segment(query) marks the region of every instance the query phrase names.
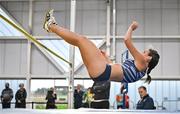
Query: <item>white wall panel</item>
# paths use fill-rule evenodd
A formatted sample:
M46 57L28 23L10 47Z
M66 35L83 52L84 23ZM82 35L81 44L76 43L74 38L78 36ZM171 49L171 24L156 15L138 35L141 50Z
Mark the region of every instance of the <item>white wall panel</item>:
M106 6L106 1L102 0L77 0L77 4L78 2L82 2L82 8L86 10L94 10L97 9L95 10L100 9L104 9ZM78 9L78 8L77 7L77 9Z
M173 8L178 8L178 0L162 0L162 8L168 9Z
M121 63L121 56L124 51L127 50L127 49L124 44L122 40L116 40L116 48L117 46L116 51L116 58L115 58L117 63Z
M104 1L97 1L93 0L91 1L87 1L79 0L81 1L77 1L77 7L76 24L77 22L76 26L77 32L80 32L81 34L90 35L105 35L106 29L106 2Z
M160 9L161 7L161 1L163 0L144 0L145 4L144 2L145 8L146 9Z
M128 8L128 1L126 0L116 0L116 9L119 10L127 10Z
M169 99L172 100L177 100L177 94L176 81L171 81L170 84L170 94ZM172 110L176 110L177 109L176 105L177 107L177 102L170 102L170 106L169 109Z
M70 0L61 0L59 3L57 0L55 1L51 1L49 4L50 7L54 9L56 10L54 11L60 11L69 10L70 12Z
M7 6L11 11L21 11L23 8L23 2L9 2ZM17 6L19 7L16 7Z
M162 60L163 65L162 70L163 74L161 75L168 76L175 75L179 75L180 73L180 69L179 71L180 65L179 67L180 60L178 59L180 54L178 53L180 53L179 48L179 43L174 42L170 43L168 42L164 42L162 46L163 46L162 54L161 56L163 57L161 57L163 61Z
M163 99L163 82L161 81L156 81L156 86L155 93L156 91L154 99L159 102L158 103L160 106L163 100L162 97ZM149 93L151 93L150 91Z
M51 75L55 74L59 75L57 74L63 74L61 73L60 73L56 67L49 61L47 57L45 57L45 55L41 52L40 51L38 48L33 45L32 47L32 51L31 54L32 52L31 61L31 74L36 75ZM52 67L54 67L56 70L53 69L52 71Z
M21 54L20 52L20 57L19 60L20 58L20 63L17 64L20 64L20 74L25 75L27 74L27 40L21 40L20 43L21 43L20 46L21 46L20 50Z
M27 56L26 52L27 48L26 42L24 40L20 41L16 40L1 40L0 51L0 56L1 54L0 61L0 74L11 75L24 75L26 74L27 66Z
M83 65L84 66L80 66L82 67L76 71L75 74L75 75L81 75L81 76L86 78L90 78L87 71L86 67ZM75 78L79 78L76 76L75 76Z
M46 8L48 11L50 4L50 2L44 1L35 1L34 4L34 11L44 11Z
M168 99L170 95L170 88L169 83L171 82L167 81L163 81L164 88L163 89L163 97L162 98L164 102L165 99L163 98L167 98ZM165 107L169 107L169 102L165 102L167 103L164 103Z
M4 54L5 58L4 60L5 62L5 69L4 73L7 74L19 74L20 72L20 64L19 64L21 60L20 59L21 51L20 53L20 48L21 48L18 42L14 40L10 41L6 41L5 44L6 42L5 49L5 56Z
M156 98L156 88L157 90L156 82L154 81L151 82L151 87L148 88L148 92L150 96L154 99ZM154 105L157 106L156 102L154 102Z
M92 11L94 10L91 11L89 10L83 13L83 21L82 22L83 24L82 29L83 27L82 32L87 35L92 35L93 32L93 36L94 35L98 34L98 24L99 24L97 20L98 19L97 16L98 18L98 13L95 13L98 11Z
M83 33L83 26L82 28L83 24L83 15L82 17L83 11L82 10L78 10L77 8L76 17L76 28L75 29L77 33Z
M144 7L144 0L128 0L128 9L135 9L133 10L139 9L143 9Z
M177 80L177 86L176 84L177 92L177 99L180 100L180 84ZM178 108L176 109L180 110L180 101L178 102L177 103Z
M130 101L132 101L135 107L136 104L135 99L136 99L136 95L138 94L133 94L137 92L136 88L137 87L132 84L128 84L128 94L130 98L129 97Z
M21 21L22 20L20 23L23 23L21 24L24 29L28 31L26 32L29 32L29 25L28 27L29 19L29 12L27 11L23 11L21 18L22 17ZM33 29L33 28L32 27L32 29Z
M27 73L27 40L0 40L0 62L0 79L1 77L14 78L25 78ZM53 65L51 61L49 61L46 56L36 48L34 46L32 49L31 61L32 59L31 66L31 70L32 68L31 74L34 75L49 75L50 78L53 75L61 75L62 73Z
M146 9L145 12L144 16L145 14L145 29L144 27L145 31L145 35L159 35L163 34L160 32L162 31L161 28L162 23L161 22L161 10L159 9Z
M121 10L117 10L117 18L116 22L117 20L116 24L117 30L116 31L116 35L124 36L127 30L129 23L128 25L128 21L127 10L123 10L119 9Z
M19 23L27 30L28 30L29 13L29 5L28 3L30 2L7 2L9 3L5 6L8 8L6 8L10 13L17 21Z
M177 83L177 97L180 98L180 83Z
M178 15L178 10L176 9L163 9L162 14L162 35L178 35L179 33L178 31L179 27L178 22L179 22L178 18L179 20Z
M4 57L5 51L5 41L4 40L0 40L0 56L1 54L0 59L0 74L3 74L4 72L4 61L5 55Z

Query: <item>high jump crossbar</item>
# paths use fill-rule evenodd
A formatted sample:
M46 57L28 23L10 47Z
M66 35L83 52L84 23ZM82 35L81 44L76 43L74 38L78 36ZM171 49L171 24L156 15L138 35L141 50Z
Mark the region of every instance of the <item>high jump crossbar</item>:
M72 63L68 61L59 55L55 52L50 49L46 46L44 45L40 42L34 37L27 32L21 27L17 25L5 17L1 14L0 15L1 20L2 19L12 26L20 32L26 36L26 38L32 42L36 45L41 46L39 47L43 48L49 52L63 61L69 64L70 66L71 67L72 67Z

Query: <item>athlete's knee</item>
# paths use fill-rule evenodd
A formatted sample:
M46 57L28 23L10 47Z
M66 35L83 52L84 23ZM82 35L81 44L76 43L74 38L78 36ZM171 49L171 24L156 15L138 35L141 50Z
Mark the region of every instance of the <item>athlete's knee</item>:
M88 41L88 38L85 36L81 36L79 37L77 43L78 41L78 44L84 43Z

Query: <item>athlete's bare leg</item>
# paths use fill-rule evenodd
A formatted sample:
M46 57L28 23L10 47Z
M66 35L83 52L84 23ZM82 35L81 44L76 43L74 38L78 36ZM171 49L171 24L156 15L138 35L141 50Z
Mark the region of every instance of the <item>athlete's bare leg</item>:
M47 14L46 17L48 21L45 21L44 28L45 29L49 32L52 32L56 34L62 38L63 39L70 44L78 47L80 51L83 61L86 67L91 78L96 78L103 73L106 67L106 64L110 63L108 62L106 57L104 57L104 54L96 47L94 43L92 43L89 39L84 36L78 34L70 31L69 30L64 28L57 25L53 16L52 17L53 12L50 11L47 17ZM121 65L117 64L113 65L112 66L112 67L110 79L116 81L120 81L122 78L122 70Z

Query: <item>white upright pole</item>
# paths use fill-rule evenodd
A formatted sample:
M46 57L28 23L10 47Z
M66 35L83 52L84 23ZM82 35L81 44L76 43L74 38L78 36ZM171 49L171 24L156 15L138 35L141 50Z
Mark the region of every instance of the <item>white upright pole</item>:
M114 63L117 61L115 61L116 53L116 46L115 48L116 44L116 0L113 0L113 26L112 33L113 31L112 35L113 39L112 47L113 45L112 50L112 54L111 58Z
M30 99L31 87L31 48L32 44L31 46L31 41L28 40L27 47L27 73L26 78L27 84L26 82L27 97L27 101L28 101L32 100ZM33 12L32 14L33 10L32 12L33 8L33 0L30 0L29 3L29 23L28 24L29 28L29 32L32 36L32 24Z
M26 81L27 81L26 84L27 97L27 101L28 101L32 100L30 99L30 95L31 91L30 93L31 87L31 71L30 73L31 69L31 43L28 39L27 50L27 68Z
M106 32L106 52L109 56L110 54L110 9L111 11L110 6L110 1L112 0L107 0L107 19Z
M75 52L75 48L74 46L70 46L70 51L69 49L70 54L69 55L69 59L72 64L70 67L70 74L68 80L69 85L68 90L68 108L71 109L73 108L74 98L74 94L73 96L74 90L74 64ZM71 4L70 17L70 30L74 32L75 30L75 24L76 8L76 0L71 0Z
M33 17L33 0L29 0L29 20L28 24L29 32L32 36L33 32L32 34L32 29Z

